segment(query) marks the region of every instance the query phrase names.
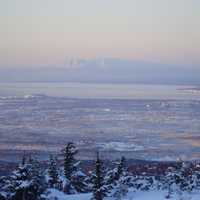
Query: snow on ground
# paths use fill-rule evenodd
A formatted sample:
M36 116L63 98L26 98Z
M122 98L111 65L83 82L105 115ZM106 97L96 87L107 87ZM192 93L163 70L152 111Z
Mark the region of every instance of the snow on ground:
M142 192L144 191L136 192L132 192L130 191L127 196L122 199L123 200L163 200L167 199L165 197L167 193L166 191L152 191ZM91 193L83 194L67 195L62 192L59 191L54 189L52 189L48 191L50 192L48 196L49 200L53 200L57 198L59 200L91 200L92 195ZM183 194L182 196L178 195L175 195L168 200L200 200L200 193L198 192L194 192L191 194ZM107 200L115 200L114 198L108 197L104 199Z
M56 200L54 199L61 200L67 200L65 199L70 200L90 200L91 198L91 193L82 194L68 195L67 195L61 191L59 191L55 189L50 189L48 190L49 194L47 196L49 200Z
M167 200L166 195L168 193L165 191L151 191L149 192L139 192L135 193L133 192L129 192L129 194L122 200L165 200L165 199ZM180 196L181 195L175 195L173 196L169 199L168 200L200 200L200 193L195 193L191 194L184 194Z

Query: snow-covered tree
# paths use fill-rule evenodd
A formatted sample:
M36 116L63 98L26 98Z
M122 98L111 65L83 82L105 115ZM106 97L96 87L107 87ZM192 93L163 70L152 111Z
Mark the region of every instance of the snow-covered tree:
M8 177L4 176L3 176L1 177L0 178L0 200L6 200L9 195L9 189L8 191L9 186L9 182Z
M63 151L64 159L64 174L67 180L68 179L70 182L73 172L76 170L75 165L76 161L75 160L75 156L78 152L77 148L75 146L72 142L69 142L66 146Z
M87 182L87 178L88 178L86 174L83 172L79 166L79 162L77 162L76 167L77 168L75 172L73 174L71 178L71 182L74 187L78 193L82 193L89 192L89 190Z
M174 191L176 188L176 183L175 179L176 175L175 168L173 167L169 167L166 172L165 177L163 181L163 189L166 189L167 191L166 197L167 199L171 198L172 194L173 196Z
M57 158L52 155L50 155L49 165L48 172L48 178L49 176L48 182L50 186L50 187L55 188L57 188L58 190L59 186L59 182L60 184L58 171L57 164Z
M100 159L99 157L99 153L97 153L97 156L95 164L95 169L93 175L92 173L93 189L93 198L91 199L98 200L103 200L103 199L106 195L106 189L104 179L104 174L103 163Z
M65 179L63 181L63 191L68 194L73 194L77 192L75 188L72 183L72 178L73 174L77 171L77 161L75 160L75 156L78 152L77 148L75 146L72 142L69 142L66 146L63 151L64 161L64 175Z
M128 185L126 183L126 177L120 177L117 183L116 187L114 187L113 196L116 200L120 200L124 199L125 195L126 196L128 192Z
M116 167L115 168L108 171L107 172L105 178L105 182L108 188L109 189L113 189L111 188L115 186L113 185L116 185L118 180L119 180L122 175L124 175L125 171L125 157L122 157L120 161L118 161L114 164L116 164Z
M44 176L37 161L32 159L29 163L20 164L17 168L7 180L4 185L4 186L3 190L7 200L40 200L41 196L40 195L44 192L45 188Z
M74 164L74 172L72 174L71 179L71 183L75 189L77 191L75 192L82 193L89 192L90 190L88 186L88 177L83 171L80 166L81 161L79 161Z
M8 189L10 194L10 197L8 198L18 200L24 200L30 197L30 199L34 199L33 198L32 196L35 194L32 194L31 189L32 178L31 173L31 167L33 167L29 164L26 164L18 166L18 168L12 173L10 181L8 185Z
M195 188L196 190L200 190L200 164L195 164L195 166L193 170L194 170L193 175L194 182L195 184Z
M124 156L122 156L120 161L121 162L117 163L117 170L115 176L115 180L119 180L121 176L125 174L127 169L126 168L126 160Z
M40 199L40 194L42 194L46 188L46 184L45 180L44 171L40 166L39 160L38 162L36 159L32 159L29 164L31 165L30 171L31 175L31 180L32 178L31 184L31 188L32 192L36 194L36 198Z
M181 168L180 171L180 177L181 175L179 186L182 191L184 191L191 192L194 188L195 187L194 184L195 184L193 176L193 172L192 165L189 163L183 163Z
M194 189L195 185L195 182L193 174L193 170L190 164L189 163L185 163L181 161L179 161L176 165L175 167L171 167L167 170L165 178L165 183L164 185L165 187L168 191L167 198L170 198L171 195L176 193L177 194L180 196L182 195L184 191L190 192Z
M131 180L127 170L125 159L123 156L119 162L116 162L116 167L113 169L108 171L105 177L106 187L108 195L109 196L113 197L118 200L118 199L122 199L127 194L130 181Z

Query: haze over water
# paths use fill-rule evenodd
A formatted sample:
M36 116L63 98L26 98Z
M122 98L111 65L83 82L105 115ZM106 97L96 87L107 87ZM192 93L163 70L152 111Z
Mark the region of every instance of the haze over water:
M56 97L80 98L107 99L163 99L168 100L166 99L181 100L200 100L200 93L197 87L196 91L194 87L190 86L172 85L162 85L128 84L110 84L72 83L31 83L0 83L0 96L5 97L12 96L20 97L28 95L44 95Z

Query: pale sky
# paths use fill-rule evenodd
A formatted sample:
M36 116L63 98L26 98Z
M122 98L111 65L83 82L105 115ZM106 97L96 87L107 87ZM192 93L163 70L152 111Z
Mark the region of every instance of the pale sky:
M82 58L111 57L138 60L188 65L189 68L193 64L198 67L200 63L200 0L0 0L0 68L19 67L25 67L58 66L63 64L67 58L75 57Z

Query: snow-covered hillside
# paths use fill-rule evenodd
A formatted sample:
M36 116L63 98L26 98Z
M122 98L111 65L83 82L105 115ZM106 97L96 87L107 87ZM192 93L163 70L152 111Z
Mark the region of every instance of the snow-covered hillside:
M129 193L124 197L120 200L162 200L166 199L166 197L167 191L159 191L141 192L137 192L129 191ZM53 200L57 198L59 200L91 200L92 196L92 194L91 193L83 194L67 195L64 193L54 189L53 189L48 192L50 192L48 196L50 200ZM170 200L199 200L200 198L200 192L194 192L190 194L185 193L181 195L175 195L170 198ZM114 200L114 198L110 197L108 197L104 199L107 200Z
M127 160L122 156L120 160L110 161L110 164L104 160L101 160L98 151L96 157L96 161L87 165L87 169L82 167L80 162L76 158L78 151L74 143L69 142L62 151L62 160L58 160L55 155L51 155L48 163L43 164L34 158L24 156L22 161L10 175L0 177L0 200L85 200L162 200L166 199L173 200L200 200L200 164L197 162L184 162L180 160L169 165L163 170L164 165L161 165L159 168L153 167L149 164L142 164L131 166L127 166Z

